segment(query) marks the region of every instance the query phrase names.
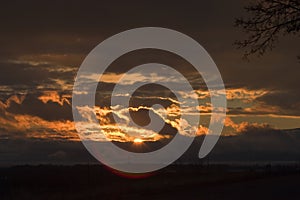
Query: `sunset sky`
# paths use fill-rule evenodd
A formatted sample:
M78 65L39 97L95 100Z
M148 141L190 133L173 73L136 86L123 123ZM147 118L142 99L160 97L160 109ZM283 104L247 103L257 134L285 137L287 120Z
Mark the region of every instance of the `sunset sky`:
M115 2L111 1L79 2L66 3L59 1L42 2L30 0L17 2L12 1L2 2L0 9L0 20L1 24L0 43L0 164L17 163L23 154L26 158L21 162L39 161L44 162L67 157L71 160L80 140L74 126L71 106L73 85L77 70L88 53L97 45L110 36L129 29L148 26L163 27L179 31L198 41L209 53L218 67L225 84L228 104L225 125L222 135L226 137L232 136L241 137L254 130L266 137L270 131L270 139L268 143L272 143L274 132L284 134L281 130L300 128L300 93L299 86L300 64L298 59L300 39L296 36L281 37L275 48L261 57L251 56L248 61L243 59L243 50L238 50L233 44L235 40L246 38L245 32L233 26L235 18L247 15L243 9L247 2L235 0L225 1L200 1L196 3L156 2L150 1ZM110 105L110 96L113 88L123 74L134 66L151 62L157 62L171 66L184 74L195 88L197 96L184 91L180 93L187 98L197 99L201 105L196 109L180 110L192 116L201 114L201 122L196 134L200 136L206 134L211 112L210 97L204 82L186 60L167 52L156 50L140 50L123 55L110 66L99 82L94 110L107 138L112 141L141 143L141 141L169 141L179 129L179 102L170 91L156 85L141 87L132 98L130 112L137 123L146 125L148 112L153 112L165 122L165 128L159 133L149 130L132 127L124 114L129 111L118 106L115 113L124 122L121 126L127 133L115 126ZM131 84L137 81L146 82L150 80L141 73L130 74L126 84ZM152 79L164 79L169 78L170 82L174 81L169 73L153 73ZM152 104L162 104L166 109L152 110ZM91 139L102 141L106 140L95 133L91 135ZM287 141L280 142L273 149L289 146ZM254 146L257 139L262 146L259 134L256 139L250 138L249 143ZM86 77L92 80L98 80L97 75ZM77 152L84 151L81 146ZM177 80L178 87L180 91L180 84ZM73 143L76 147L70 147ZM38 157L36 151L40 151Z

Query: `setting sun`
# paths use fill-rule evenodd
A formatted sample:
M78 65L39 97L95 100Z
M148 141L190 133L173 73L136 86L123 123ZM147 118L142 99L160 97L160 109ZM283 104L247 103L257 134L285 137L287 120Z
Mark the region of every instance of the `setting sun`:
M139 144L143 142L143 140L139 138L135 138L133 142L137 144Z

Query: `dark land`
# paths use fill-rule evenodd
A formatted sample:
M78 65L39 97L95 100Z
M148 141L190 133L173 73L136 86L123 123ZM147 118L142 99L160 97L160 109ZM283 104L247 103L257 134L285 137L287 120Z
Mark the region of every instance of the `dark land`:
M139 176L114 172L101 165L84 165L62 166L53 165L21 166L0 168L0 199L5 200L47 199L64 200L117 199L213 199L300 199L300 165L296 163L291 164L233 165L218 164L188 165L173 165L149 175Z

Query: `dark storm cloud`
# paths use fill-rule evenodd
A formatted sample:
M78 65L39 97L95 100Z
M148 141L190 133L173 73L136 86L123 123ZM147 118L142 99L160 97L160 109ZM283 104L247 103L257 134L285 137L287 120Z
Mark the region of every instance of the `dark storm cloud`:
M269 105L273 106L277 106L282 109L282 110L285 114L294 115L300 115L300 92L298 88L298 90L294 90L290 89L292 90L278 91L274 92L263 96L257 99L260 101L267 103Z
M0 84L5 85L34 85L38 83L41 83L49 78L49 72L43 70L42 66L38 68L34 68L33 69L31 65L24 64L20 64L6 63L2 62L1 64L0 83Z
M79 1L65 2L59 1L43 2L33 0L24 2L11 1L2 3L0 10L0 22L2 26L0 36L0 57L2 61L19 59L20 56L29 55L36 59L37 55L51 54L68 55L76 54L79 58L62 61L58 59L63 64L68 63L77 69L86 54L100 42L112 35L131 28L146 26L161 26L181 31L192 37L205 47L219 67L225 83L227 87L234 88L242 87L252 89L258 89L263 88L284 91L295 94L293 105L298 104L300 95L298 88L298 79L300 72L300 68L296 58L299 45L299 38L293 37L282 38L275 49L260 59L253 58L248 62L242 60L242 51L236 50L232 44L236 39L244 38L244 33L232 26L235 17L244 15L243 7L248 2L234 1L198 1L181 3L172 1L154 2L131 1L130 3L122 1ZM32 84L40 84L52 77L59 77L72 83L74 74L50 73L43 71L41 66L31 70L25 70L28 66L5 65L1 64L0 73L1 85L26 85L28 81ZM168 59L163 55L159 56L153 52L149 54L133 56L127 59L121 59L112 64L111 68L117 73L125 71L131 66L156 60L171 66L180 66L185 71L191 72L184 62L175 58ZM283 97L276 95L266 103L275 104Z
M13 102L12 101L11 105L5 110L13 114L29 115L36 116L49 121L64 120L73 120L72 114L71 105L67 103L63 103L63 105L58 104L57 102L49 101L45 103L43 103L39 98L38 100L39 95L43 95L42 94L39 94L35 95L27 95L22 104L20 104Z
M18 64L6 62L0 62L0 85L4 85L13 87L16 86L20 89L31 89L36 90L36 87L45 85L47 90L47 85L53 85L55 79L60 79L68 81L72 80L75 74L68 72L63 72L49 71L49 67L55 68L55 66L47 65L43 64L35 66L28 64ZM17 88L13 88L17 90Z
M101 41L111 35L127 29L145 26L161 26L175 29L189 34L202 42L215 40L215 38L207 38L213 31L223 29L227 26L232 24L232 16L227 14L234 10L239 12L241 5L235 1L229 2L210 1L200 2L195 1L186 3L170 1L145 2L137 1L126 2L122 1L72 1L72 3L59 1L43 2L33 0L24 2L4 2L1 7L0 18L2 26L1 39L2 48L3 55L14 55L38 53L81 53L86 54L96 45ZM220 43L215 41L214 46ZM222 8L227 6L227 10Z

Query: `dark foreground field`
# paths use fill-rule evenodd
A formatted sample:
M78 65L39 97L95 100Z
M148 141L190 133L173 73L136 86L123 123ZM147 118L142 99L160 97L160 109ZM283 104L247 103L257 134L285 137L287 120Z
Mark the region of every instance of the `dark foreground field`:
M55 166L42 165L44 166L23 166L0 169L0 199L3 200L36 200L46 200L48 199L63 200L116 199L151 199L155 200L164 199L249 199L300 199L300 173L298 165L280 166L273 166L269 165L261 166L230 166L222 165L200 166L171 166L147 177L139 178L128 178L129 175L118 176L102 166L97 165Z

